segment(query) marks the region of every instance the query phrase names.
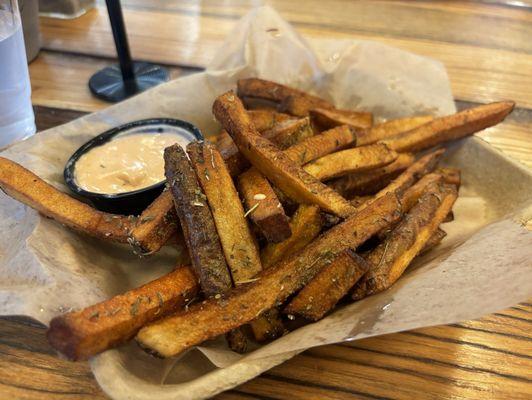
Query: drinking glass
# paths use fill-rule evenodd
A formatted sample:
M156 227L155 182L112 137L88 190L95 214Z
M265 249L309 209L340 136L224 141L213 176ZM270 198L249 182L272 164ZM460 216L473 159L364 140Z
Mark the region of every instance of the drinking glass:
M36 130L31 100L31 90L21 20L17 0L0 0L0 149L7 146L16 141L24 139L34 134Z

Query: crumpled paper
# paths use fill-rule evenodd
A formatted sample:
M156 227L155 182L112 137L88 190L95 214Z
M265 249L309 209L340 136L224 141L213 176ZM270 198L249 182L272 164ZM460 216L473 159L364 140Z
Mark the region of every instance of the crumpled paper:
M455 209L455 221L444 225L449 236L435 249L416 260L402 279L388 291L341 308L323 320L306 326L244 356L229 352L221 340L211 341L176 358L161 360L148 356L133 343L97 356L91 362L93 371L102 388L112 397L118 399L195 399L204 398L242 383L309 347L421 327L475 318L522 301L532 294L532 234L521 226L532 216L532 175L526 169L506 158L476 137L450 146L444 162L462 169L463 183ZM441 63L374 42L317 40L308 43L270 7L261 7L249 13L239 22L205 72L185 77L158 87L124 102L37 135L6 150L0 155L19 162L61 190L66 190L62 177L64 164L72 153L89 139L113 126L138 119L153 117L171 117L184 119L196 124L207 137L220 130L211 113L211 105L216 95L235 87L236 79L254 76L274 80L314 92L334 102L337 106L372 111L379 120L418 114L444 115L455 111L446 71ZM136 258L126 246L105 243L68 230L2 194L0 198L0 314L28 315L46 324L55 315L73 308L80 308L142 284L171 270L186 250L182 248L168 248L148 260Z

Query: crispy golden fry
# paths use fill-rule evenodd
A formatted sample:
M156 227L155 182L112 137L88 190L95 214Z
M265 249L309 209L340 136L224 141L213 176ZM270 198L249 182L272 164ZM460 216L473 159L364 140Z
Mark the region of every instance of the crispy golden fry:
M326 131L308 138L298 143L291 146L284 151L285 155L295 162L299 165L303 165L309 162L344 148L351 145L355 145L357 133L361 130L344 125Z
M289 114L299 117L309 116L312 110L316 109L325 110L334 109L334 107L329 103L321 99L317 99L313 97L315 96L302 95L297 94L288 96L280 103L278 109ZM328 129L333 127L336 125L330 124L330 126L327 126L323 129ZM336 126L341 124L339 122Z
M454 221L454 213L452 210L445 218L442 222L442 223L446 223Z
M417 116L391 120L374 126L359 136L357 141L358 145L367 145L413 129L433 120L433 116L426 115L424 116Z
M229 348L234 351L238 353L242 354L246 352L248 348L248 339L242 329L238 328L226 333L225 337Z
M53 347L70 360L84 360L98 353L121 344L132 338L141 327L148 323L188 304L196 295L199 287L196 277L189 266L183 266L164 276L135 289L79 311L70 312L52 319L47 334L48 340Z
M404 212L408 211L417 203L420 198L430 185L441 183L443 179L442 175L435 173L428 173L420 178L420 179L405 191L401 197Z
M284 259L289 255L295 253L303 248L315 239L319 234L322 228L322 219L319 207L312 205L306 205L304 204L299 206L290 222L290 227L292 232L291 236L281 243L270 243L261 251L261 257L264 268L267 268L276 264L280 261Z
M300 101L312 106L312 108L317 107L329 108L333 106L326 101L320 98L299 90L270 81L254 78L242 79L237 82L237 92L239 97L246 97L266 99L277 103L281 103L290 97L296 98ZM308 109L306 113L291 113L292 115L303 116L308 116Z
M375 169L391 163L397 159L398 154L390 149L385 145L378 143L371 145L365 146L339 151L325 156L305 165L304 170L317 179L322 181L348 174L356 172L362 172Z
M363 172L359 172L347 175L328 182L327 184L346 198L350 198L354 196L364 196L374 194L386 186L402 172L415 162L415 158L412 154L406 153L400 153L395 161L383 167L374 170Z
M310 123L309 118L302 118L300 119L283 121L274 126L270 131L264 133L262 136L270 140L280 148L283 149L287 148L307 138L314 136L314 132Z
M310 115L312 119L316 124L318 126L323 129L330 129L342 125L347 125L359 128L371 128L373 124L373 117L371 113L337 109L312 108L310 111ZM284 109L290 114L294 114L291 109L288 107ZM365 135L361 135L363 138Z
M192 346L229 331L251 321L277 304L282 302L292 293L303 287L325 266L329 264L341 253L349 248L355 249L374 234L400 218L400 204L394 194L389 194L375 201L363 210L331 229L293 256L269 269L265 270L258 276L258 280L233 291L226 299L210 299L200 304L191 306L188 312L178 314L144 327L137 335L137 339L140 344L165 357L173 356Z
M427 154L419 159L410 166L394 180L388 185L377 193L375 196L377 198L391 192L395 192L401 194L420 178L434 169L445 151L444 149L439 149Z
M136 223L129 233L129 237L128 241L132 246L136 254L143 255L147 255L152 254L160 250L172 237L176 237L180 243L183 239L180 231L178 228L178 220L171 194L165 191L154 200L142 213L138 218Z
M270 129L261 132L261 135L282 149L286 148L300 140L313 135L314 133L308 119L289 120L279 122ZM217 147L228 166L231 176L235 177L247 169L250 165L249 161L241 154L229 135L224 129L219 136L222 139L217 142Z
M419 254L423 254L431 250L439 244L440 244L442 240L446 237L447 233L440 228L438 228L430 237L427 241L422 249ZM452 214L452 210L451 212L448 214Z
M428 173L422 177L414 184L404 191L401 197L400 197L402 205L402 211L407 212L417 203L420 198L425 192L430 185L438 184L443 181L442 175L435 173ZM378 237L383 240L394 228L395 230L395 225L391 225L391 226L384 230L378 233Z
M292 234L289 238L282 242L276 244L270 243L265 247L261 253L261 257L264 268L268 268L302 249L316 238L320 233L322 226L322 217L319 207L312 205L303 205L299 206L290 222L290 226ZM250 323L255 339L260 342L266 340L273 339L281 335L284 331L284 326L280 318L276 309L267 311Z
M258 249L245 217L243 207L228 170L220 154L213 145L206 142L191 142L187 147L187 152L210 207L226 260L229 267L234 284L238 285L241 281L247 281L262 270Z
M254 197L258 194L263 194L267 197L260 202L258 208L250 214L251 219L259 228L268 241L272 243L278 243L289 238L290 231L287 227L287 219L284 208L279 207L279 202L284 203L290 202L283 193L272 188L268 181L255 168L239 176L239 187L247 208L251 210L258 202ZM286 149L284 153L299 165L303 164L342 148L352 143L356 138L355 129L345 126L341 126L308 138ZM283 201L279 198L281 194Z
M216 229L213 217L194 171L183 149L177 144L165 149L164 155L165 163L165 173L168 185L174 199L175 206L181 225L194 270L199 278L201 286L205 295L210 296L224 293L233 286Z
M134 218L118 215L114 215L99 211L88 205L73 198L50 185L33 173L13 161L0 157L0 187L7 195L47 216L72 229L100 239L122 243L128 243L128 233L134 224Z
M438 118L417 128L411 130L383 140L382 142L387 144L394 150L400 152L414 152L429 148L448 141L459 139L499 123L513 110L516 103L509 101L483 105L464 110L455 114Z
M279 337L283 335L285 331L284 325L279 315L279 311L276 307L266 311L258 318L249 323L256 341L263 342L268 340L272 340Z
M254 128L241 102L232 91L218 97L214 103L213 110L216 117L232 136L239 149L254 166L290 197L299 202L316 204L328 211L342 217L346 217L354 212L354 208L343 198L334 191L323 184L304 171L266 139L260 136Z
M372 267L364 277L366 284L366 294L371 295L387 289L401 276L412 260L423 248L431 237L436 231L443 220L450 211L457 197L456 187L449 185L431 184L419 201L410 211L405 218L389 235L386 240L370 253L367 259Z
M461 186L461 173L459 169L455 168L445 167L441 167L436 170L436 173L438 173L442 175L443 179L446 183L454 185L458 188Z
M282 313L301 316L307 319L315 321L320 319L336 305L338 301L342 299L355 284L369 269L369 264L361 257L353 251L349 249L342 253L330 264L324 267L292 300L284 309Z
M283 241L290 237L291 231L289 223L289 219L285 213L284 209L275 192L267 180L257 169L252 167L238 177L238 183L239 191L242 196L250 218L270 244L271 243L278 243Z

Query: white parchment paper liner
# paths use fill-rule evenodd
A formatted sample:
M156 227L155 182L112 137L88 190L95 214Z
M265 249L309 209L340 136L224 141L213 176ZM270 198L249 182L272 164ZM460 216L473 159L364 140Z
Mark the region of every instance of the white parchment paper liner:
M175 359L160 360L147 356L132 343L94 358L91 364L98 382L111 397L118 399L193 399L204 398L237 385L276 365L309 347L421 327L475 318L522 301L532 294L532 235L521 226L531 217L532 177L528 171L503 156L476 137L451 146L445 162L462 169L464 183L455 207L455 221L444 226L448 236L440 246L417 260L402 279L389 291L342 308L320 322L309 325L242 357L227 351L221 341L210 342ZM206 71L173 81L119 104L40 134L16 145L1 154L24 165L60 189L65 189L62 178L63 167L70 154L92 137L113 126L137 119L152 117L173 117L189 120L209 135L219 131L210 111L215 96L233 87L238 78L257 75L316 92L341 107L355 107L371 111L380 119L427 113L441 116L455 111L447 75L441 63L377 43L321 40L307 43L269 7L262 7L245 16L238 24ZM138 260L126 247L104 243L67 230L0 193L0 314L28 315L46 324L55 315L71 308L83 307L144 283L172 269L184 249L167 249L148 260Z

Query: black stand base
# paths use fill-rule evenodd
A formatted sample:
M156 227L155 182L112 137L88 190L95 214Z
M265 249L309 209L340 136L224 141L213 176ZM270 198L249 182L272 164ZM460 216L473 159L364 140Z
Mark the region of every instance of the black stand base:
M118 65L113 65L95 73L90 79L88 84L91 91L95 96L109 102L118 102L139 93L168 80L169 76L168 71L163 67L143 62L133 62L133 68L135 79L124 81L122 75L121 71Z

